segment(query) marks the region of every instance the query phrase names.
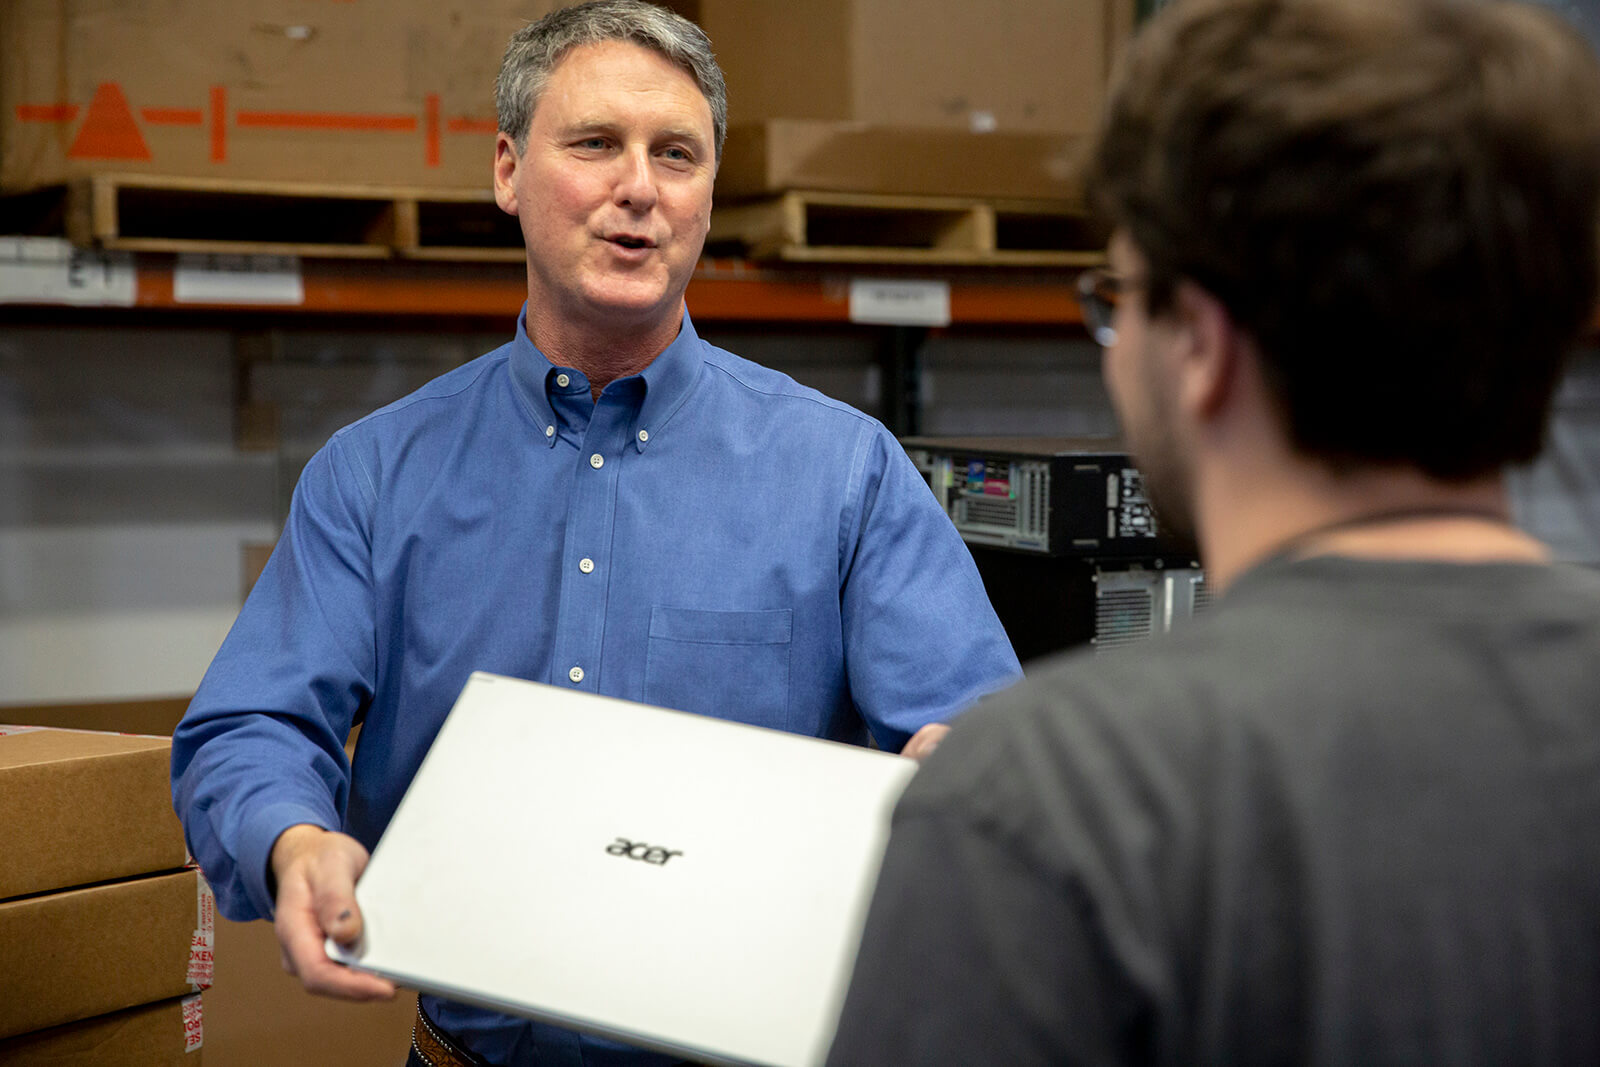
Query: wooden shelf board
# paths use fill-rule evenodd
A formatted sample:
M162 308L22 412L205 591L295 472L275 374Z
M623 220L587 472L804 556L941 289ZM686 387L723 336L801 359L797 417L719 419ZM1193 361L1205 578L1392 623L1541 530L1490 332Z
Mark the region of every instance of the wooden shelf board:
M524 249L449 247L423 247L400 250L400 258L422 261L445 262L504 263L523 264L526 258Z
M368 260L389 259L389 250L383 246L358 244L338 245L313 245L290 242L192 240L177 238L116 237L103 242L104 247L119 251L165 253L192 253L210 255L285 255Z

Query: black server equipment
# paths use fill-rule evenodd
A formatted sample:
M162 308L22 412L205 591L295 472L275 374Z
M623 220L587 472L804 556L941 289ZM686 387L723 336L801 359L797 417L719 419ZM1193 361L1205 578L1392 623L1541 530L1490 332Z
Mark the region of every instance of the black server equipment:
M902 438L902 444L972 552L990 599L1022 661L1088 642L1101 654L1125 649L1182 624L1207 605L1205 579L1192 548L1164 535L1145 493L1142 476L1115 439L1044 437L914 437Z

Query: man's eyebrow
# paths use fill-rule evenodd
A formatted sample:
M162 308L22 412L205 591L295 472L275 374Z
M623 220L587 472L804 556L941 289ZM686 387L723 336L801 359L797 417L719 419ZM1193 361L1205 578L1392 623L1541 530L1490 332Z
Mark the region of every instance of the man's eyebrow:
M615 133L622 125L615 120L597 118L579 118L564 124L558 130L559 135L563 137L589 133ZM654 140L677 140L689 142L698 146L703 145L705 140L703 135L691 127L675 125L663 126L655 132Z
M558 132L564 136L593 132L613 132L617 127L616 122L597 118L581 118L565 123L560 127Z
M673 126L669 126L659 130L658 139L665 140L677 140L686 141L698 146L703 144L703 137L701 133L691 128Z

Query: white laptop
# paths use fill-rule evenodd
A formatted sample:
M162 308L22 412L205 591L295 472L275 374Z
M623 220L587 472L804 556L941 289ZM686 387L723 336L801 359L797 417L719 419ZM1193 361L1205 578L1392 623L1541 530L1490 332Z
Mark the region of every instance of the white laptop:
M356 887L366 926L363 944L353 952L329 944L332 957L422 991L587 1031L704 1062L799 1067L823 1062L831 1042L887 838L890 813L916 766L903 757L479 672L471 676Z

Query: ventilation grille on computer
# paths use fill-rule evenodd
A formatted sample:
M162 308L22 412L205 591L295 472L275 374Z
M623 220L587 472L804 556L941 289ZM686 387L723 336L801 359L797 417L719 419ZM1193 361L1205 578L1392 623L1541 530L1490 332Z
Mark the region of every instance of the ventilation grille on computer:
M994 497L969 497L961 501L962 519L966 523L997 527L1014 530L1017 522L1017 503L1013 500L998 496Z
M1095 645L1098 653L1114 651L1137 644L1154 635L1185 625L1208 607L1211 598L1200 568L1152 568L1133 566L1125 569L1095 569L1096 616Z
M1036 539L1044 546L1048 547L1049 521L1049 469L1047 464L1030 462L1016 465L1016 494L1021 506L1019 517L1019 534L1026 538Z
M1106 653L1137 644L1151 636L1154 619L1155 601L1152 587L1129 587L1118 589L1100 589L1096 599L1095 644L1097 653Z

